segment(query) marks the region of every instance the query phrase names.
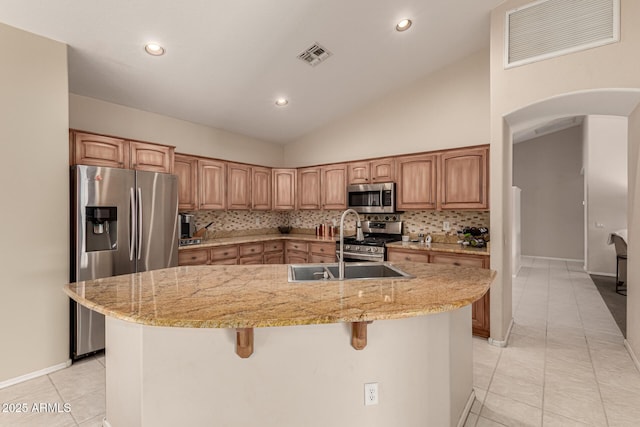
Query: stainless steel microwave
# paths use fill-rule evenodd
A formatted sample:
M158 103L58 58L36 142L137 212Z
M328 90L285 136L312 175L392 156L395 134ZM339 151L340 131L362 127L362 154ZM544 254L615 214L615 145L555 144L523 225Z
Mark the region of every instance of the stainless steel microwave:
M381 183L377 184L369 184L347 185L347 197L348 207L360 213L395 213L395 183Z

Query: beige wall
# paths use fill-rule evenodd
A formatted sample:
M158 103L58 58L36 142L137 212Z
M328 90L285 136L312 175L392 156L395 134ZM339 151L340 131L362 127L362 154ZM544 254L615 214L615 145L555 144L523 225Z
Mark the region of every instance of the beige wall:
M585 268L589 273L615 276L616 268L616 254L614 246L607 243L610 233L627 228L627 196L628 190L627 153L628 125L626 117L604 116L588 116L585 120L584 128L586 157L585 167L586 187L586 249Z
M584 254L584 222L582 161L582 126L576 126L571 128L515 144L513 148L513 184L522 189L521 198L521 250L523 256L537 256L570 259L582 259Z
M429 75L354 112L285 146L284 157L286 166L300 166L343 161L472 145L485 144L489 141L489 75L487 51L480 51L456 63Z
M265 142L241 135L169 117L74 94L69 94L69 112L70 128L176 146L177 152L269 166L283 166L283 145Z
M0 382L64 363L68 360L69 302L61 287L69 280L68 115L67 57L65 45L0 24L0 118L0 157L4 161L0 172L0 184L3 208L0 212L0 223L2 240L0 278Z
M511 160L511 131L504 119L506 115L529 105L570 92L600 88L640 88L640 57L637 53L640 46L640 26L637 21L640 14L640 3L636 0L621 0L621 42L506 70L503 66L503 56L505 12L531 2L527 0L507 0L493 11L491 16L490 57L491 111L490 131L491 147L491 193L492 267L498 271L498 276L492 288L491 323L492 335L499 339L504 338L512 316L511 304L510 245L510 199L512 167ZM600 111L603 105L582 106L571 114L606 114Z
M629 191L628 205L629 231L627 277L628 282L627 301L627 341L636 357L640 357L640 310L640 290L638 286L640 280L640 173L640 106L628 118L629 131L628 135L629 149L628 153Z

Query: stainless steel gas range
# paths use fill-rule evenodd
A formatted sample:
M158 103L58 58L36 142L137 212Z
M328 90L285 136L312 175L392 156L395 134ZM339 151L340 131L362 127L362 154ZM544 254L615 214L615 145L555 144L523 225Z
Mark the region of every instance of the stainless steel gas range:
M391 242L400 241L402 236L402 221L391 221L367 220L362 222L362 228L364 235L364 240L358 240L354 237L344 237L344 262L378 261L386 261L386 251L385 244ZM337 242L336 249L336 253L339 258L340 242Z

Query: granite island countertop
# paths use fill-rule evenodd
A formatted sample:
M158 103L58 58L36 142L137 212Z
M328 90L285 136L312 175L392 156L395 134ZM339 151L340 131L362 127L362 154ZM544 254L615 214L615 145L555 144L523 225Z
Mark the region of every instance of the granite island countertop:
M392 264L416 277L412 279L397 278L289 283L287 273L287 265L230 265L184 266L68 284L63 289L73 300L104 315L144 325L197 328L244 328L370 321L406 318L453 310L472 303L482 297L487 291L496 274L493 270L424 263L398 262Z

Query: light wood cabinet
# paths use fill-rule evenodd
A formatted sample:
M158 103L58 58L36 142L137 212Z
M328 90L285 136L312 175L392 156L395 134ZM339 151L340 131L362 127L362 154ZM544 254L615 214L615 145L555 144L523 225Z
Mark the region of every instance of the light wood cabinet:
M174 155L174 147L135 141L130 141L130 169L155 172L168 173L173 173Z
M255 210L270 210L272 206L272 172L270 168L252 166L251 171L251 208Z
M482 298L473 303L472 308L472 330L474 335L480 336L485 338L490 336L490 290ZM430 258L430 262L435 263L469 267L486 268L490 268L490 260L488 256L459 254L437 253L433 253Z
M247 210L251 208L251 167L243 164L227 163L227 209Z
M225 162L209 159L198 159L198 171L199 205L199 209L205 209L218 210L225 209L226 205L225 201L226 187L226 167Z
M488 147L454 150L443 152L440 156L440 193L439 202L441 209L488 209L488 187L489 151Z
M349 184L365 184L389 182L395 182L395 162L394 158L384 158L369 161L353 162L348 164L348 180Z
M307 242L299 241L287 240L285 243L285 262L288 264L299 264L308 262L308 254L309 248Z
M284 256L284 243L281 239L276 241L270 241L264 242L263 259L264 264L284 264L285 261Z
M437 205L437 155L427 154L429 155L404 156L396 158L396 171L398 179L396 191L396 206L398 210L413 209L436 209Z
M176 153L174 157L174 174L178 176L178 209L181 211L185 210L192 211L198 209L198 158Z
M193 265L203 265L209 263L209 251L206 249L188 249L184 250L180 250L178 253L178 265L182 266Z
M263 243L249 243L245 244L239 245L239 264L245 265L248 264L263 264Z
M391 248L387 248L387 260L391 262L418 262L429 263L429 253L425 251L414 250L410 249Z
M71 144L70 151L73 153L72 157L72 164L79 165L87 165L120 168L129 168L129 144L127 140L104 136L72 131L70 139Z
M347 178L347 169L345 164L335 164L335 165L322 166L321 171L322 177L320 182L321 194L321 207L324 209L344 210L347 206L346 194Z
M336 262L336 244L333 242L310 242L309 245L309 256L308 261L311 263L331 263Z
M298 187L297 198L297 208L303 210L317 210L321 208L321 167L311 167L309 168L302 168L297 170L297 183Z
M222 246L218 246L210 249L210 264L234 265L238 263L238 258L239 252L238 245L226 245Z
M138 141L130 141L124 139L70 130L70 163L76 165L86 165L110 167L167 173L172 173L174 160L174 147Z
M276 210L294 210L296 206L296 181L297 169L272 169L272 179L273 209Z

